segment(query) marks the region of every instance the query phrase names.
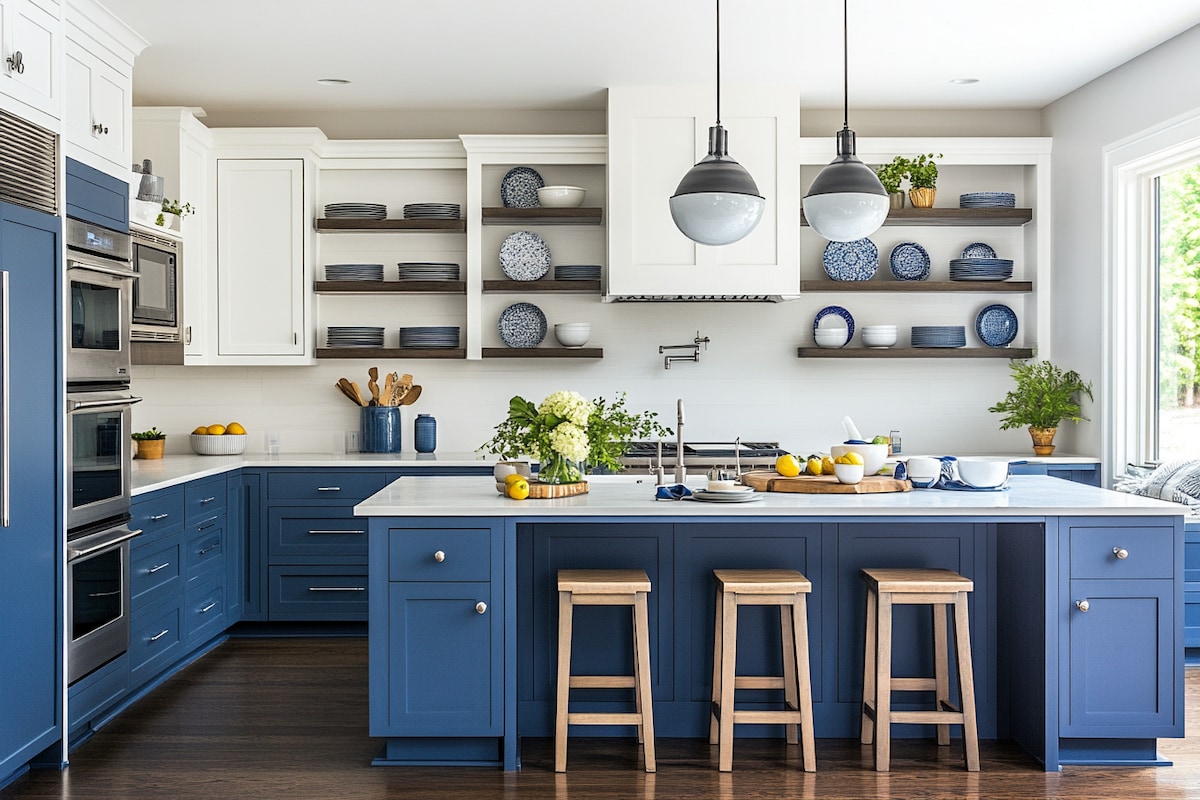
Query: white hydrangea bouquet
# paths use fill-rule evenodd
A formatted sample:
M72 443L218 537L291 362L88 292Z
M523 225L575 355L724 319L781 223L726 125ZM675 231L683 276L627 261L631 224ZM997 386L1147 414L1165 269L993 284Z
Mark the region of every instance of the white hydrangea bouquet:
M602 398L590 401L576 392L563 390L553 393L537 405L517 395L510 399L508 418L496 427L496 434L480 448L508 460L526 455L537 458L540 464L538 480L545 483L571 483L583 480L586 464L615 471L620 468L619 458L626 442L652 435L669 435L671 431L659 425L653 412L631 413L625 409L623 392L611 403Z

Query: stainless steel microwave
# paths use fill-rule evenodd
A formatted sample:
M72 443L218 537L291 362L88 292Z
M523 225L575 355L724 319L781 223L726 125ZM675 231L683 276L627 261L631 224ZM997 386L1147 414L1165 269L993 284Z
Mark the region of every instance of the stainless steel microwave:
M133 288L131 338L135 341L164 342L180 342L182 332L182 300L181 243L165 234L153 233L139 227L131 227L132 249L132 267L139 277Z

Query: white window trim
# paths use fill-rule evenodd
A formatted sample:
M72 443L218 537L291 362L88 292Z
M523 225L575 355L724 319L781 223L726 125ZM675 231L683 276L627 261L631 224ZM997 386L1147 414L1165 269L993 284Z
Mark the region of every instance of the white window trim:
M1155 237L1152 233L1155 209L1154 177L1200 161L1200 108L1103 148L1105 209L1103 258L1105 277L1103 303L1108 324L1104 331L1100 405L1105 425L1102 457L1114 475L1123 473L1125 463L1141 462L1149 457L1156 410L1156 337L1147 335L1157 314L1156 282L1149 265L1156 264Z

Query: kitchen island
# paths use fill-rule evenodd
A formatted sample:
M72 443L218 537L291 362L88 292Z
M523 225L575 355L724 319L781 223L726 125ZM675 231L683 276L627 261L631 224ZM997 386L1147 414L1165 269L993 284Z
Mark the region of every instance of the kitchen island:
M354 515L369 517L371 734L387 741L378 763L488 763L514 770L519 764L518 736L552 736L557 610L553 576L563 568L642 568L649 574L652 679L657 734L666 738L707 736L713 617L713 568L797 568L813 581L809 618L815 728L817 737L856 737L860 707L865 591L858 572L865 567L942 567L972 577L971 631L980 737L1012 739L1051 771L1066 763L1158 765L1156 738L1183 736L1183 511L1180 506L1040 476L1014 476L1007 492L921 491L894 494L838 495L768 494L759 501L736 505L654 500L654 484L623 476L592 481L590 494L551 500L513 501L497 494L490 478L401 478L355 507ZM573 658L582 673L628 672L629 620L601 609L580 609ZM907 607L896 612L894 674L932 674L928 618ZM747 612L739 643L739 671L779 672L778 620ZM590 705L593 710L623 710L628 698L618 693ZM928 728L900 725L895 735L926 736ZM774 735L772 728L745 726L738 735ZM749 703L771 701L769 691L743 697ZM600 728L580 735L625 732Z

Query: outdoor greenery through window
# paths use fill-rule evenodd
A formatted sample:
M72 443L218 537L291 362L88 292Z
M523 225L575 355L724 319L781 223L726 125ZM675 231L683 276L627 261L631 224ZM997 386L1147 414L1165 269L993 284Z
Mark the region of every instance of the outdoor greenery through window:
M1200 163L1189 167L1160 175L1158 182L1158 273L1159 291L1157 461L1200 457Z

